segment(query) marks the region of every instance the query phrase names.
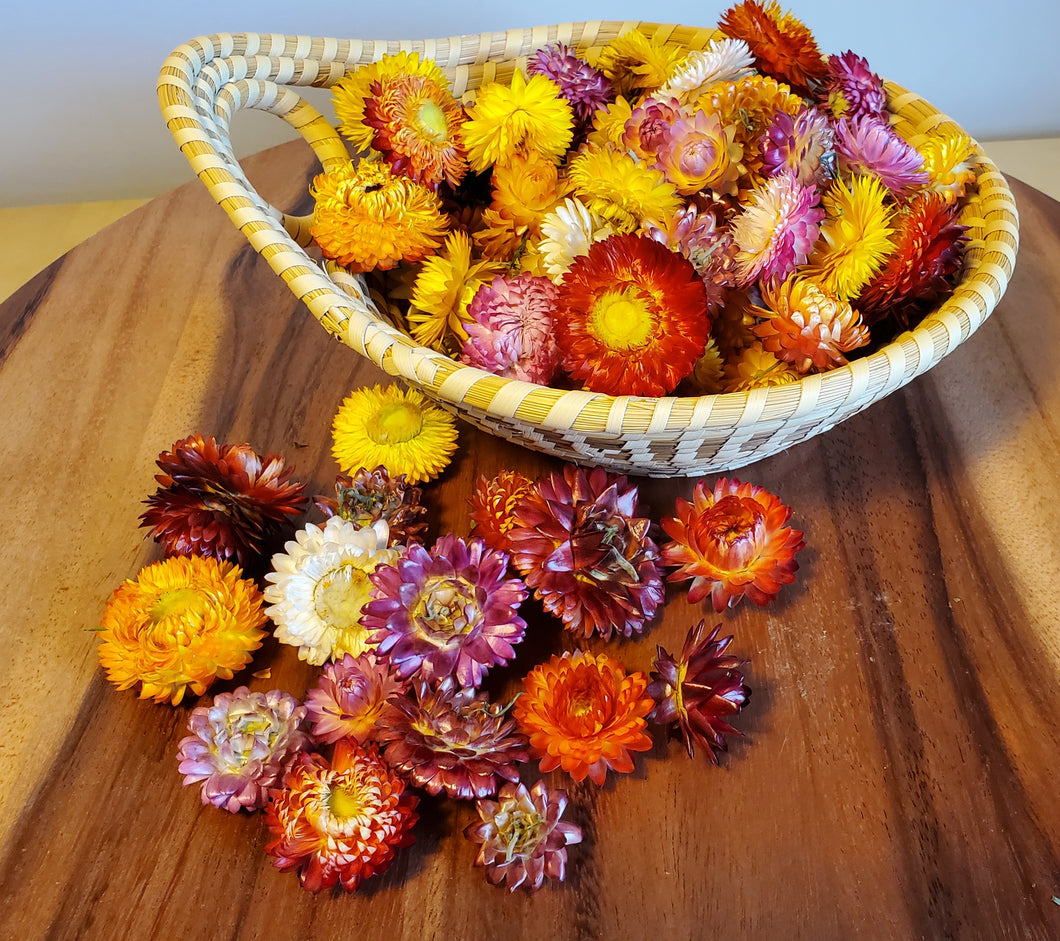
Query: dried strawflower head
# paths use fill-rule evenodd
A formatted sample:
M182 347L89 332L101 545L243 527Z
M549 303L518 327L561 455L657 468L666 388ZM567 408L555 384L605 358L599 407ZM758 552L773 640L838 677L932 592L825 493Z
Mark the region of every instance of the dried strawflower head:
M742 147L735 143L735 129L722 123L717 114L710 114L700 108L689 114L680 114L674 121L669 133L658 148L656 165L675 186L680 194L689 196L708 189L718 193L735 194L740 168L738 161L742 155Z
M690 50L670 74L666 82L655 94L660 98L675 97L683 103L691 102L711 86L720 83L734 82L752 73L753 58L748 45L743 40L723 38L715 40L704 50Z
M279 870L297 870L303 888L315 893L339 883L348 893L356 890L366 878L385 871L392 862L397 848L413 844L412 828L418 819L415 809L419 798L406 791L405 781L391 771L374 746L361 747L348 738L337 743L330 763L322 756L303 753L285 780L283 790L275 790L266 809L267 824L274 838L265 848Z
M611 81L619 94L627 95L636 90L654 90L663 85L684 57L685 51L679 44L667 42L664 32L650 34L639 28L633 28L612 39L601 51L593 64Z
M113 593L103 612L99 636L99 657L109 680L121 690L140 684L139 697L178 705L188 690L199 696L218 678L229 679L251 660L252 652L260 647L266 618L259 589L234 564L210 558L194 556L172 558L142 568L135 580L125 580Z
M651 239L632 235L618 235L592 244L587 254L576 258L560 284L555 310L562 367L589 390L616 395L666 395L673 391L703 353L710 327L705 286L690 262Z
M894 131L883 117L866 116L840 119L834 123L835 134L834 139L838 170L846 176L861 174L876 176L897 198L904 198L927 183L928 176L922 155Z
M886 95L881 78L869 68L868 61L849 50L839 55L829 55L828 60L828 76L824 90L827 107L835 117L884 116L886 105Z
M528 591L520 578L507 578L508 554L487 547L481 539L466 540L447 533L429 550L417 544L410 545L396 561L373 572L371 601L365 606L363 623L371 632L371 641L380 654L386 655L402 680L414 676L436 682L452 674L462 686L477 687L491 666L505 664L516 655L513 646L522 641L527 623L516 613Z
M755 342L738 352L733 360L727 361L724 367L723 392L746 392L754 388L778 386L798 381L801 377L793 365L778 359L776 355L764 349L760 340Z
M565 44L556 42L536 51L528 60L527 71L529 75L542 75L551 80L559 87L561 95L571 104L576 122L582 126L590 122L597 109L607 104L614 96L614 90L611 83L602 73L574 54Z
M530 672L524 680L524 693L515 703L515 715L520 727L529 735L532 754L540 759L540 771L545 772L560 768L579 782L587 776L598 786L604 783L608 769L621 773L632 772L634 765L631 752L651 749L651 738L646 732L646 717L655 703L646 693L647 680L640 671L627 675L620 663L604 654L594 655L577 651L553 657Z
M385 161L366 161L351 163L315 176L311 190L315 201L314 220L309 232L324 256L355 272L392 269L401 261L413 262L421 260L440 246L447 227L447 221L437 196L429 187L393 172Z
M527 739L515 728L515 722L504 714L506 710L493 705L482 695L469 688L459 689L449 679L433 690L421 682L415 695L398 696L393 701L397 713L378 733L380 741L386 744L386 761L416 785L434 796L444 791L449 796L463 799L482 798L495 794L500 780L514 782L519 779L515 763L527 760Z
M553 472L541 480L514 507L515 522L509 532L512 548L512 561L547 610L561 619L568 630L587 638L596 633L608 640L615 630L628 637L640 632L662 603L664 590L657 564L658 548L648 535L649 519L637 516L637 488L624 476L610 475L599 467L589 471L566 464L561 472Z
M485 869L487 879L493 886L505 882L511 892L521 885L534 893L549 879L559 882L564 881L567 858L567 846L581 842L583 834L578 826L560 819L567 804L566 792L555 788L550 794L544 782L539 780L529 792L523 783L508 783L501 788L496 801L480 799L475 804L481 821L464 828L466 839L481 845L474 864Z
M403 475L411 485L435 478L447 466L456 447L457 433L454 417L415 389L402 390L395 383L386 387L376 386L354 390L344 399L335 416L332 428L333 442L332 453L340 467L349 474L363 467L385 466L390 474Z
M370 471L361 466L353 475L339 474L335 483L336 498L319 496L313 501L326 516L338 515L360 528L373 525L380 520L386 521L389 529L389 542L390 546L421 540L427 528L426 509L422 502L422 489L409 484L404 474L391 475L385 466L381 465Z
M299 658L318 665L346 654L357 656L369 649L369 634L363 623L361 611L368 600L371 587L369 576L379 566L397 559L400 551L388 547L388 527L383 520L363 529L340 517L330 517L322 528L309 522L272 560L273 571L266 574L265 600L271 604L266 613L274 620L276 638L281 642L297 647Z
M679 658L675 657L659 645L647 691L656 704L649 719L680 734L690 757L694 755L695 744L699 743L713 762L717 763L717 752L726 749L725 735L741 735L728 722L748 701L751 691L745 684L741 667L744 661L725 652L733 637L718 638L720 623L709 634L703 620L688 630Z
M589 212L620 233L632 232L646 220L660 219L676 211L682 203L673 184L669 182L661 171L645 164L624 150L588 146L581 149L569 162L568 179L575 195Z
M541 237L537 245L545 272L555 283L562 279L575 257L586 254L590 245L613 234L611 227L599 217L589 211L579 199L568 197L545 216L540 225Z
M370 651L355 657L347 653L341 659L325 665L316 685L307 692L305 709L307 720L311 723L313 736L319 741L333 743L343 738L350 738L362 744L375 736L377 727L388 724L395 714L389 699L405 691L406 685L394 677L386 660L377 659Z
M770 176L786 171L791 171L802 186L815 186L821 191L835 174L834 130L826 115L816 108L804 108L794 115L781 111L777 112L760 140L763 175Z
M211 705L194 708L189 717L188 728L191 733L178 744L179 769L185 785L201 782L201 801L234 813L241 809L256 810L266 805L270 788L278 786L298 755L309 743L309 736L300 728L307 711L292 695L282 691L252 692L243 685L232 692L218 694Z
M248 444L228 445L196 434L175 442L171 451L161 453L156 461L162 473L155 476L160 488L144 502L150 507L141 515L141 526L149 528L166 555L195 555L235 561L246 568L280 538L292 519L305 508L304 484L290 482L292 470L279 455L270 454L261 459Z
M491 548L507 552L512 548L509 534L514 522L514 509L518 502L533 486L533 482L520 473L506 470L500 472L493 478L479 477L469 502L471 508L469 513L475 536L482 539Z
M667 577L669 581L693 580L687 597L693 605L710 595L715 612L736 605L745 595L758 605L766 605L779 591L781 586L793 582L798 566L794 555L804 547L803 534L787 525L792 510L762 487L720 477L711 491L703 480L696 482L691 503L679 497L676 502L677 517L661 520L662 529L674 540L662 548L662 563L679 567Z

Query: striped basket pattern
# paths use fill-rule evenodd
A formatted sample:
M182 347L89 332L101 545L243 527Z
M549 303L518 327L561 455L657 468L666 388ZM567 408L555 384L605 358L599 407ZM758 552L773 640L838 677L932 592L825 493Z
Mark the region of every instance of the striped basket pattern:
M370 293L363 279L308 255L310 218L285 215L259 197L234 156L229 133L231 118L241 108L261 109L282 117L305 138L325 171L349 159L347 147L329 121L293 89L302 86L329 87L347 71L405 49L431 58L447 73L457 97L487 81L507 80L533 50L560 40L584 55L633 27L701 50L719 35L712 29L635 22L595 21L419 41L366 41L269 34L221 34L198 38L176 49L161 68L158 92L164 120L193 169L236 226L329 332L382 368L486 432L571 461L646 476L689 476L737 468L784 450L834 426L924 373L963 342L982 324L1003 295L1014 266L1018 245L1018 216L1012 195L1000 172L977 146L977 181L964 217L971 239L962 278L954 293L916 327L880 350L840 368L786 385L710 396L652 398L560 390L499 377L458 363L416 343L397 327L386 299ZM915 144L926 135L958 129L952 121L915 94L889 82L886 87L899 131Z

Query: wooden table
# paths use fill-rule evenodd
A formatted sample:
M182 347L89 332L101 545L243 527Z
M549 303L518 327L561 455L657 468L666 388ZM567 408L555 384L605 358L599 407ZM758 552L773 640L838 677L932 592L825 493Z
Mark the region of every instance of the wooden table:
M530 896L488 886L461 831L475 816L470 804L426 798L416 844L356 894L308 894L261 851L268 837L262 815L232 815L200 804L198 788L182 788L174 754L192 706L153 705L108 685L98 665L93 630L112 588L159 554L137 525L158 452L194 431L283 453L316 493L330 490L336 469L330 456L330 418L348 390L385 377L323 331L244 241L199 182L192 181L104 230L40 274L0 307L0 503L3 712L0 748L1 938L518 938L1060 938L1060 616L1060 318L1060 204L1015 181L1023 244L1008 294L982 330L925 377L823 436L737 473L781 495L807 536L797 583L765 610L745 605L723 620L747 666L753 699L735 722L743 731L716 768L659 739L630 775L570 787L573 814L587 840L571 850L568 881ZM466 498L476 477L513 466L534 475L557 464L462 425L460 456L429 493L433 532L468 533ZM303 211L312 158L296 141L248 161L248 174L274 204ZM677 651L687 628L705 614L672 587L663 617L640 639L609 646L630 669L649 670L657 642ZM269 643L251 668L273 674L250 685L301 693L316 675L288 649ZM657 520L693 483L644 479L641 501ZM526 604L540 654L572 643L534 603Z

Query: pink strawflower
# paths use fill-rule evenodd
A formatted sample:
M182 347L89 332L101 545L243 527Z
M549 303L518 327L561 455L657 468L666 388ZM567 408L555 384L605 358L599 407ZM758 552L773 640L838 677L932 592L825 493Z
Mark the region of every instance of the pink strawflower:
M804 108L796 116L778 110L760 142L763 175L771 176L786 169L793 172L802 186L816 185L821 190L835 173L834 135L832 127L825 113L813 108Z
M188 729L192 734L182 739L178 747L179 770L186 785L201 782L202 802L233 812L259 809L267 803L269 789L278 785L301 751L309 745L309 736L300 729L307 710L284 691L252 692L244 685L232 692L217 695L211 705L196 707L189 716Z
M839 55L831 55L828 59L828 75L825 86L825 95L829 108L836 117L859 117L866 116L883 117L886 106L886 96L882 81L876 73L872 72L866 60L850 50Z
M415 695L407 694L395 698L396 715L380 732L380 741L387 744L385 755L388 764L414 784L435 795L444 791L448 796L465 799L482 798L495 794L500 780L514 782L519 779L515 763L528 760L528 739L517 729L513 719L505 717L505 709L496 707L471 688L457 689L449 677L433 690L421 682Z
M581 126L590 123L595 112L614 99L614 89L610 81L599 71L573 54L564 43L553 43L538 51L527 60L527 71L529 75L543 75L559 86L561 96L571 103L575 119Z
M732 225L733 238L739 250L736 257L737 272L742 284L749 284L758 278L784 280L799 266L805 263L818 237L824 213L815 187L802 185L791 171L778 173L767 180L763 186L755 190L748 204Z
M468 308L468 320L464 325L468 335L460 355L461 361L504 377L548 385L558 368L559 353L554 334L552 310L559 290L550 278L524 273L512 278L497 275L489 285L480 286Z
M495 886L505 881L510 892L522 885L532 893L543 885L546 878L559 882L564 881L567 858L567 846L581 842L583 833L579 827L560 819L567 804L567 792L556 788L550 795L544 781L540 780L529 790L521 783L504 784L495 800L477 800L476 807L481 820L465 828L464 833L468 840L481 845L474 865L485 868L487 880Z
M734 147L735 129L723 125L718 115L697 109L692 115L683 114L674 120L668 134L660 141L655 165L677 189L680 194L687 196L705 189L735 195L740 166L731 160L730 149L737 154L743 151Z
M896 197L903 197L927 183L928 176L922 155L894 131L885 120L870 116L838 120L835 125L835 144L839 170L847 175L865 174L877 176Z
M387 720L393 711L387 702L391 697L405 691L406 685L392 676L387 661L378 659L371 652L355 657L347 652L340 661L326 663L316 686L308 691L306 701L306 717L312 724L313 736L319 741L333 743L344 737L350 738L361 744L373 737L376 727Z
M660 100L649 98L632 111L624 126L622 143L639 158L650 165L654 164L656 156L671 134L673 126L684 114L678 99Z
M370 576L373 584L371 599L363 610L363 622L380 654L387 655L400 680L416 676L435 683L452 674L461 686L477 687L490 667L507 663L515 654L513 645L522 641L527 623L515 612L529 594L521 578L506 578L509 554L489 548L482 539L465 540L450 534L439 539L429 551L419 544L410 545L395 564L379 566Z

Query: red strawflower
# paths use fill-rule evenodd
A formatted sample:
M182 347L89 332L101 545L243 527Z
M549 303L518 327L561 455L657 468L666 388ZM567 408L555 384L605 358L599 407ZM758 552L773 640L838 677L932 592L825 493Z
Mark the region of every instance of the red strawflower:
M694 756L695 742L704 747L709 758L717 765L717 752L726 749L725 734L740 735L726 720L738 713L748 701L751 691L745 684L740 666L745 662L725 652L733 637L718 638L720 623L708 634L703 620L689 629L679 659L659 645L647 693L657 702L650 719L680 734L690 757Z
M685 378L704 351L710 328L706 290L690 261L648 238L624 233L595 242L586 254L576 257L559 286L555 315L562 367L589 390L617 395L667 396Z
M470 508L469 515L472 521L474 535L494 549L510 553L511 545L509 533L514 521L513 514L516 504L533 486L533 482L522 474L511 471L502 471L491 480L481 475L469 500Z
M692 502L679 498L676 502L677 518L662 519L662 528L674 540L662 548L662 562L679 568L668 576L669 581L693 580L688 596L690 602L697 603L710 594L715 612L738 603L745 595L758 605L765 605L777 594L781 586L793 582L797 568L795 554L804 547L803 533L786 525L792 510L762 487L721 478L710 491L703 480L695 484Z
M512 562L547 610L561 619L569 630L587 638L595 632L608 640L615 630L628 637L641 631L663 600L664 590L657 564L658 548L648 535L649 519L637 516L637 488L623 476L611 476L599 467L588 471L566 464L561 473L555 471L541 480L515 505L513 525L509 532Z
M150 507L140 517L142 527L151 528L154 539L161 545L166 556L199 556L235 561L245 569L280 539L290 518L300 514L306 505L305 484L289 482L293 470L275 453L260 458L248 444L226 445L196 434L175 442L171 452L161 452L156 463L163 472L155 477L161 488L144 502Z

